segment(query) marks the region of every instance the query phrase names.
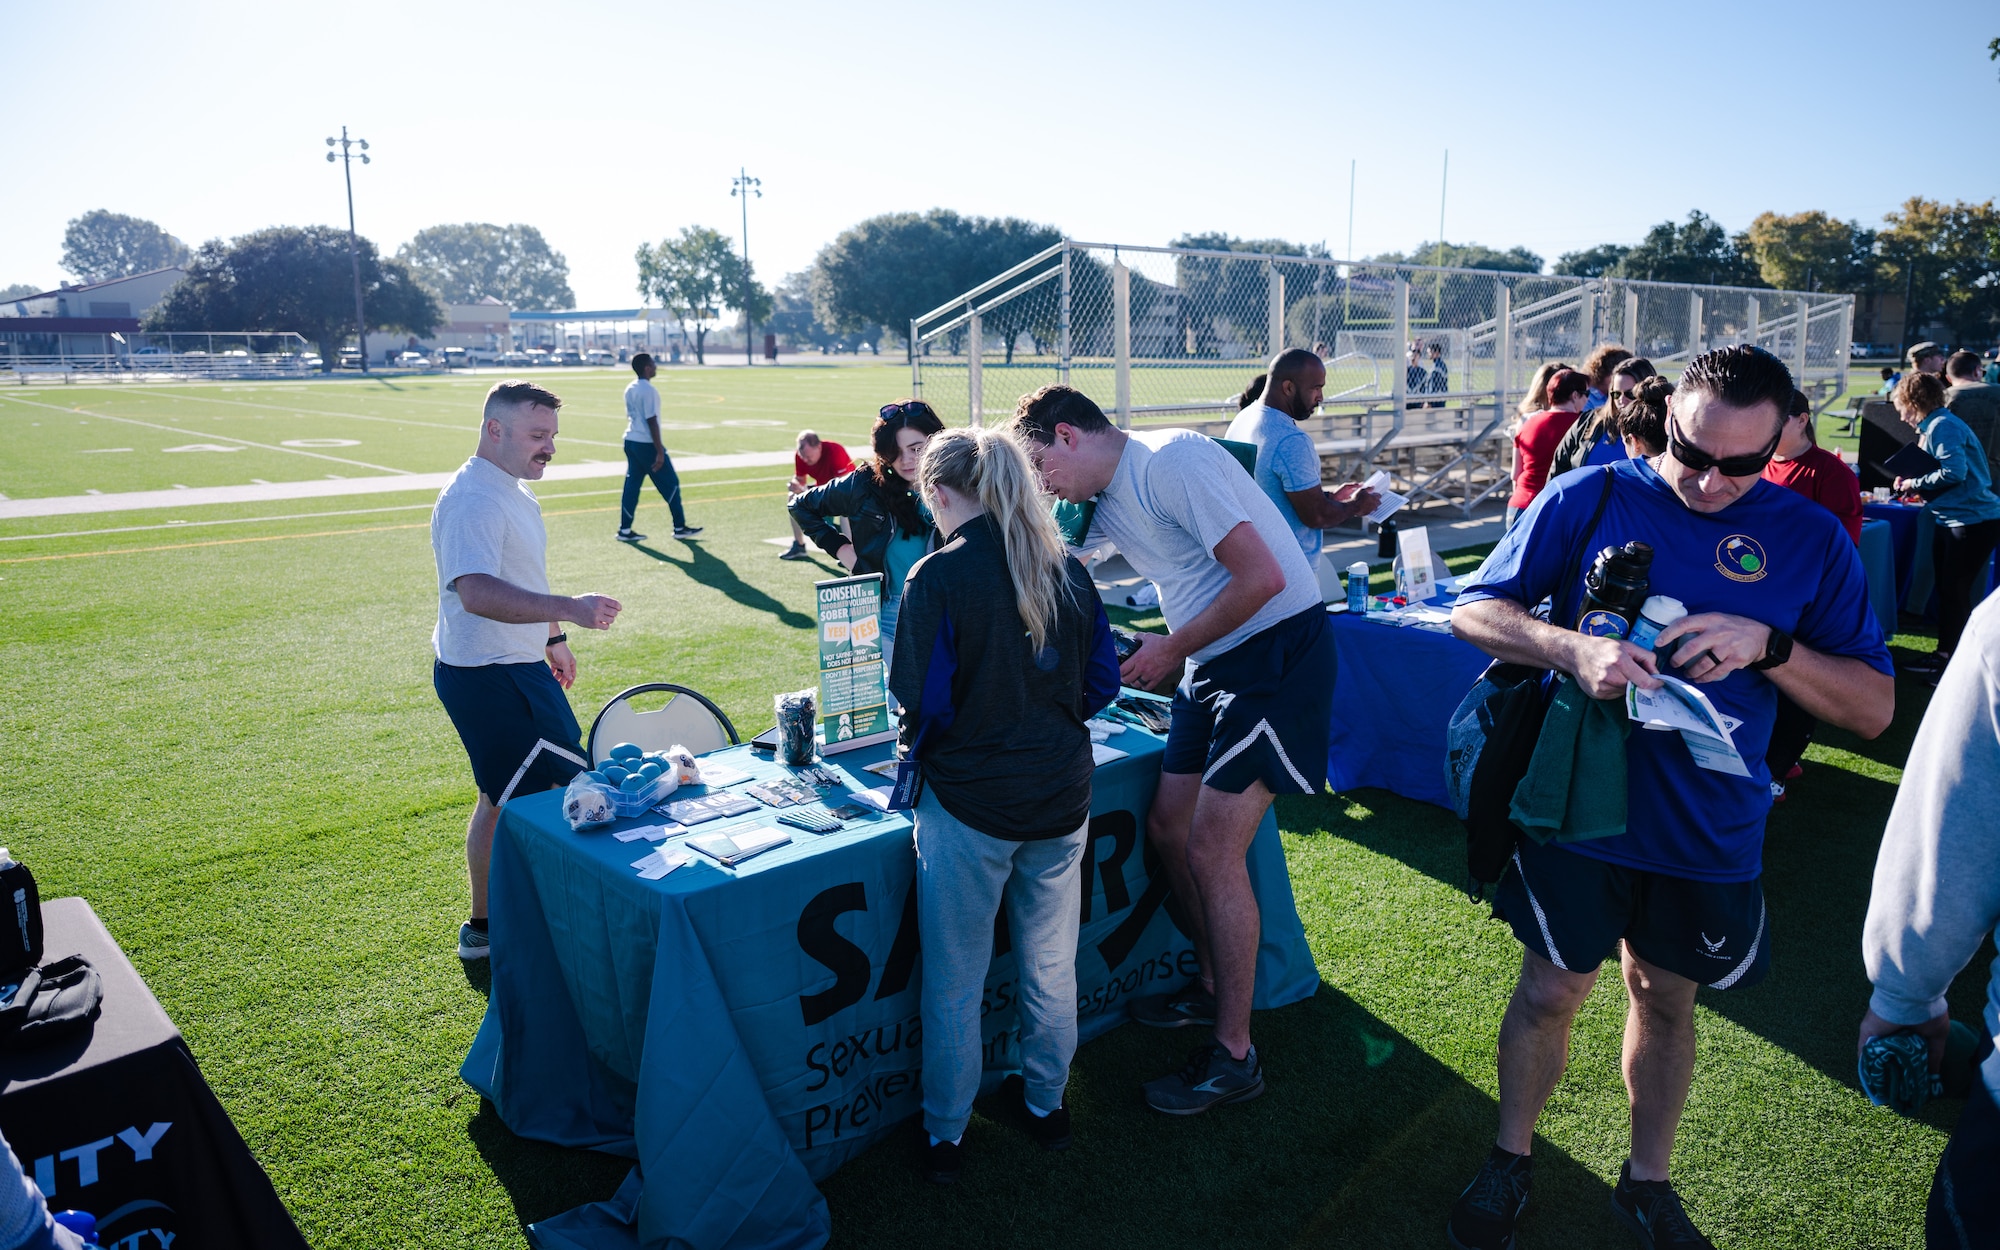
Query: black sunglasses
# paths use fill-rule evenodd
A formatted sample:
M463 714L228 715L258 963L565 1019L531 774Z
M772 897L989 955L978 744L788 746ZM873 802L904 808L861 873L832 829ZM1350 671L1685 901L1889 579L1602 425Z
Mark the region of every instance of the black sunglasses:
M919 399L901 403L894 403L883 406L879 411L879 418L884 421L891 421L927 412L929 406Z
M1677 420L1671 419L1667 428L1675 460L1689 470L1699 473L1714 469L1728 477L1739 478L1759 475L1774 456L1782 437L1782 426L1769 445L1759 453L1727 457L1715 457L1686 442L1678 433Z

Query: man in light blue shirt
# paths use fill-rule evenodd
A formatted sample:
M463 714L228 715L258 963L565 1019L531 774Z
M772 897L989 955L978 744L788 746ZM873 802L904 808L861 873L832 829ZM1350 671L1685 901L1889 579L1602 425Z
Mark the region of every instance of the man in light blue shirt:
M1226 439L1256 446L1254 478L1292 530L1309 563L1316 569L1323 546L1323 530L1368 514L1380 503L1378 495L1357 483L1346 483L1331 491L1322 488L1320 458L1311 438L1298 424L1316 412L1322 401L1326 372L1320 357L1309 351L1295 348L1281 353L1271 362L1262 396L1244 408L1226 431Z

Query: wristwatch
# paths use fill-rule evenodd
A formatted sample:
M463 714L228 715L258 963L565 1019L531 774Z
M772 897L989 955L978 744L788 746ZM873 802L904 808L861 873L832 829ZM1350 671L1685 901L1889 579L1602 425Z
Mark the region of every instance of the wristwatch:
M566 632L559 632L558 634L548 637L545 642L545 649L567 641L567 636Z
M1751 669L1759 671L1770 670L1786 663L1791 657L1794 641L1792 636L1772 626L1763 658L1748 665Z

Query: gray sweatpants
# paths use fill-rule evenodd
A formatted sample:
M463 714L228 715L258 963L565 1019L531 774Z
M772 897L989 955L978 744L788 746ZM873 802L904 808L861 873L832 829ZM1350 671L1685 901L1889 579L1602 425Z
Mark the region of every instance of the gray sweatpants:
M1080 913L1079 870L1088 824L1060 838L1019 842L990 837L956 820L926 791L915 808L918 900L922 955L921 1003L924 1124L940 1140L958 1140L967 1125L982 1074L981 1005L994 948L994 921L1004 897L1020 979L1016 992L1027 1099L1046 1110L1060 1106L1077 1040L1075 965Z

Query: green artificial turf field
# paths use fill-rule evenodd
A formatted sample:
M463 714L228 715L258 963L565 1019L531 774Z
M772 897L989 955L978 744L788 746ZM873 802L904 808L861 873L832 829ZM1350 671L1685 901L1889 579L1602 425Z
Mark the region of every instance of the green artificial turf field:
M452 934L464 911L462 835L473 792L462 752L430 689L428 637L436 607L425 492L0 522L0 600L11 618L0 655L15 678L0 711L0 840L35 868L46 897L88 897L182 1029L204 1071L316 1247L521 1246L521 1224L612 1193L626 1162L515 1139L456 1075L483 1009L484 970L456 961ZM1168 1122L1140 1107L1135 1082L1168 1069L1194 1039L1126 1026L1080 1050L1075 1069L1076 1148L1051 1158L978 1116L965 1181L949 1192L920 1185L901 1138L883 1144L826 1182L838 1245L1441 1245L1445 1210L1492 1139L1493 1045L1519 947L1457 889L1463 837L1447 812L1374 791L1282 801L1279 814L1301 912L1327 984L1314 999L1258 1018L1271 1089L1259 1102ZM1767 858L1775 974L1758 989L1701 997L1698 1075L1676 1155L1677 1178L1703 1228L1723 1247L1918 1246L1927 1180L1959 1104L1937 1103L1915 1122L1869 1108L1853 1086L1853 1031L1867 996L1857 944L1877 839L1927 692L1903 681L1895 727L1875 743L1824 732L1791 799L1773 815ZM770 694L812 680L811 584L832 566L779 562L767 539L784 536L782 468L691 474L688 507L702 541L615 545L616 478L543 486L556 588L614 594L627 610L609 633L574 632L581 717L631 682L672 678L708 692L746 730L769 724ZM481 378L244 386L23 388L0 395L0 494L23 497L375 473L270 450L168 453L186 442L353 438L329 453L405 471L444 471L467 455ZM1625 996L1611 975L1578 1018L1571 1069L1543 1120L1536 1198L1521 1239L1526 1247L1629 1246L1605 1208L1626 1133L1617 1049ZM876 406L908 387L904 370L881 368L670 371L662 392L678 453L784 449L801 424L858 445ZM569 398L563 460L599 454L618 440L620 374L570 371L549 382ZM1987 950L1954 990L1954 1015L1973 1021ZM664 534L665 510L649 490L638 527Z

